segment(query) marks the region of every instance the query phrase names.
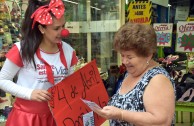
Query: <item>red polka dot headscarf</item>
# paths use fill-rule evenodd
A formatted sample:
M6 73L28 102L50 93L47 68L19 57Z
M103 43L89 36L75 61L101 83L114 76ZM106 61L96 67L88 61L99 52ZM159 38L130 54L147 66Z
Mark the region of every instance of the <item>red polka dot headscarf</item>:
M61 18L61 17L64 13L65 10L63 2L60 0L51 0L49 4L49 5L42 6L37 9L31 16L31 19L33 19L32 29L33 29L36 22L40 22L39 23L44 25L48 25L52 24L52 17L49 12L51 11L54 16L58 19Z

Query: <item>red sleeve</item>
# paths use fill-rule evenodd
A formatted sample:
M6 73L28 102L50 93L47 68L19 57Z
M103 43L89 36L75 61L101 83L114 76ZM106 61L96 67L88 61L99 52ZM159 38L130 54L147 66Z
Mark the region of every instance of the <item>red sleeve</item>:
M77 55L76 57L76 52L74 50L73 52L71 64L71 66L73 66L77 64L78 60Z
M6 55L6 59L7 58L15 64L20 67L24 66L23 65L22 59L20 53L20 52L15 44L14 44L12 48L10 49Z

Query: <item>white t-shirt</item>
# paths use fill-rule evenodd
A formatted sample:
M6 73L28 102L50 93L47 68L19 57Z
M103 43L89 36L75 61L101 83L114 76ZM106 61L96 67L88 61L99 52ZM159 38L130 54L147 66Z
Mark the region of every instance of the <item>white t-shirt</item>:
M7 54L6 57L7 58L2 69L1 68L0 77L0 88L7 92L11 93L11 94L21 98L28 99L30 99L31 94L34 88L35 89L44 89L46 90L52 86L54 85L48 82L45 64L38 58L36 54L35 53L34 58L36 66L36 71L33 64L28 64L24 61L22 59L20 53L20 42L17 42ZM77 63L77 58L74 50L71 46L64 42L62 42L62 47L64 54L66 63L65 67L62 63L60 57L60 51L59 51L55 53L48 53L41 51L40 52L42 58L51 66L54 78L54 84L56 84L61 81L66 77L70 75L73 71L73 67L71 67ZM17 78L18 78L16 83L12 82L12 80L17 73Z

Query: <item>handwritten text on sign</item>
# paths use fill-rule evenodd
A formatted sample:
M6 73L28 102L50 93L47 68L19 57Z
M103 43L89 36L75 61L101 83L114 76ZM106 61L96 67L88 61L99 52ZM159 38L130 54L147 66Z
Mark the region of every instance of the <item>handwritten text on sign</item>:
M91 109L86 105L82 102L80 98L92 101L96 103L101 107L102 107L106 105L108 100L108 96L103 83L100 76L96 65L95 60L84 66L84 67L77 71L73 74L66 78L64 80L48 90L51 94L52 94L53 98L49 103L50 106L54 117L58 126L83 126L83 115L91 111ZM98 126L102 124L105 120L97 115L98 114L94 114L94 116L95 126Z

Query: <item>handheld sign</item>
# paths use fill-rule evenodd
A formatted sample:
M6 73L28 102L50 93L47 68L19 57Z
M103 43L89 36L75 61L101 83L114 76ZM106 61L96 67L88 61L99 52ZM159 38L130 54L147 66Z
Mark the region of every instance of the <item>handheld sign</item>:
M108 95L101 78L98 71L95 60L93 60L77 71L63 80L61 82L50 88L47 90L52 94L52 98L49 102L49 105L53 114L54 117L57 124L57 126L83 126L83 115L92 111L81 99L89 100L90 101L95 102L98 106L103 107L107 105L108 99ZM95 126L98 126L102 124L105 120L105 119L99 116L95 113L94 114L94 118Z

